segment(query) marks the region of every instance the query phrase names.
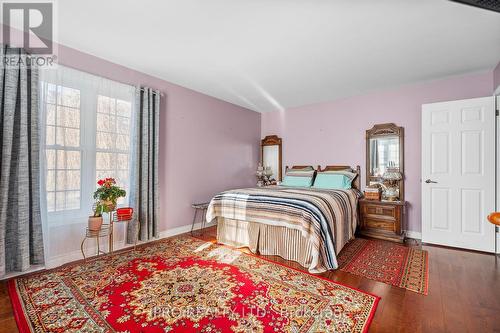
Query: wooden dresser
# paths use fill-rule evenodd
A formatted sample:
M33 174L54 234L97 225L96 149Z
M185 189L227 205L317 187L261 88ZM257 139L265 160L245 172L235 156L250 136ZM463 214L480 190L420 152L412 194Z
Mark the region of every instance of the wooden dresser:
M387 240L399 242L404 242L405 234L404 236L405 225L404 227L406 205L405 201L392 202L361 199L359 200L360 212L360 234L367 236Z

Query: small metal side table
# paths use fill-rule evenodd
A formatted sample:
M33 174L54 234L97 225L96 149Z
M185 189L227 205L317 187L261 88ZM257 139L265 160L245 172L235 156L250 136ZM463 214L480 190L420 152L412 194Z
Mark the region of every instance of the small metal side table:
M121 208L115 209L109 212L108 212L110 224L109 247L109 253L113 253L114 251L114 227L115 223L122 223L126 222L128 227L128 223L133 223L132 218L133 209L129 207L125 207ZM118 211L123 209L131 209L130 214L131 215L126 218L121 217L118 215ZM134 249L135 251L137 241L138 239L139 232L139 228L138 224L136 230L137 228L136 236L134 242Z
M191 235L193 235L194 228L196 221L198 211L201 211L202 215L201 222L201 226L198 230L201 234L203 230L206 226L206 214L209 203L207 202L205 203L196 203L192 204L192 208L196 209L195 210L194 216L193 218L191 231Z
M111 232L111 228L109 224L103 224L99 230L90 230L87 226L85 236L81 243L81 251L84 259L86 259L84 248L85 241L90 238L94 238L96 239L97 247L97 257L101 254L106 254L106 252L100 250L100 238L106 238L110 236L112 231Z
M138 241L140 229L138 222L138 220L132 220L133 209L129 207L117 209L108 213L109 219L109 224L103 224L99 230L90 230L87 226L85 236L81 243L81 251L84 259L86 258L84 250L84 244L88 238L95 238L97 243L97 255L104 254L110 254L114 252L113 244L114 240L114 228L115 224L126 224L127 229L130 224L135 224L136 231L135 233L133 250L135 250ZM99 238L103 238L108 237L108 252L101 251L100 246ZM130 209L129 214L118 215L118 211L121 209Z
M126 224L126 229L127 231L129 225L134 224L135 224L135 230L134 245L133 250L135 250L138 241L140 229L138 222L138 219L134 220L133 220L131 215L130 218L124 218L120 217L116 211L114 211L112 217L112 226L119 224Z

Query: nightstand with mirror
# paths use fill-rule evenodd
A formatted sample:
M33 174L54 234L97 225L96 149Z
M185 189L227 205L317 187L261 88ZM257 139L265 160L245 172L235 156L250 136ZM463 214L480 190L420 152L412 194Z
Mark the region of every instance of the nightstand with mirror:
M404 198L404 127L399 127L392 123L376 125L366 131L366 196L360 200L360 234L376 238L399 242L403 242L405 237L404 233L405 223L406 202Z

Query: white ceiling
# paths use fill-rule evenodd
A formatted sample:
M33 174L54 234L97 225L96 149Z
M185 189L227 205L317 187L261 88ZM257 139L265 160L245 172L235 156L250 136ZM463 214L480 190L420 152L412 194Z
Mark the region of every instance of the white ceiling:
M63 44L212 96L261 112L271 111L341 98L410 83L470 72L492 69L500 60L500 14L444 0L181 0L58 0L58 41Z

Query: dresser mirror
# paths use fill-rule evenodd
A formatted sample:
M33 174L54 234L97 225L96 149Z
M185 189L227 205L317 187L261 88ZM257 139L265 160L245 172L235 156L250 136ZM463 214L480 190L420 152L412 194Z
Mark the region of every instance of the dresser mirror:
M269 177L278 181L282 181L282 139L275 135L270 135L261 140L261 160L263 168L269 167L273 174Z
M383 188L382 199L390 201L404 201L404 128L391 123L374 125L372 128L366 131L366 173L367 185L372 185L381 184Z

